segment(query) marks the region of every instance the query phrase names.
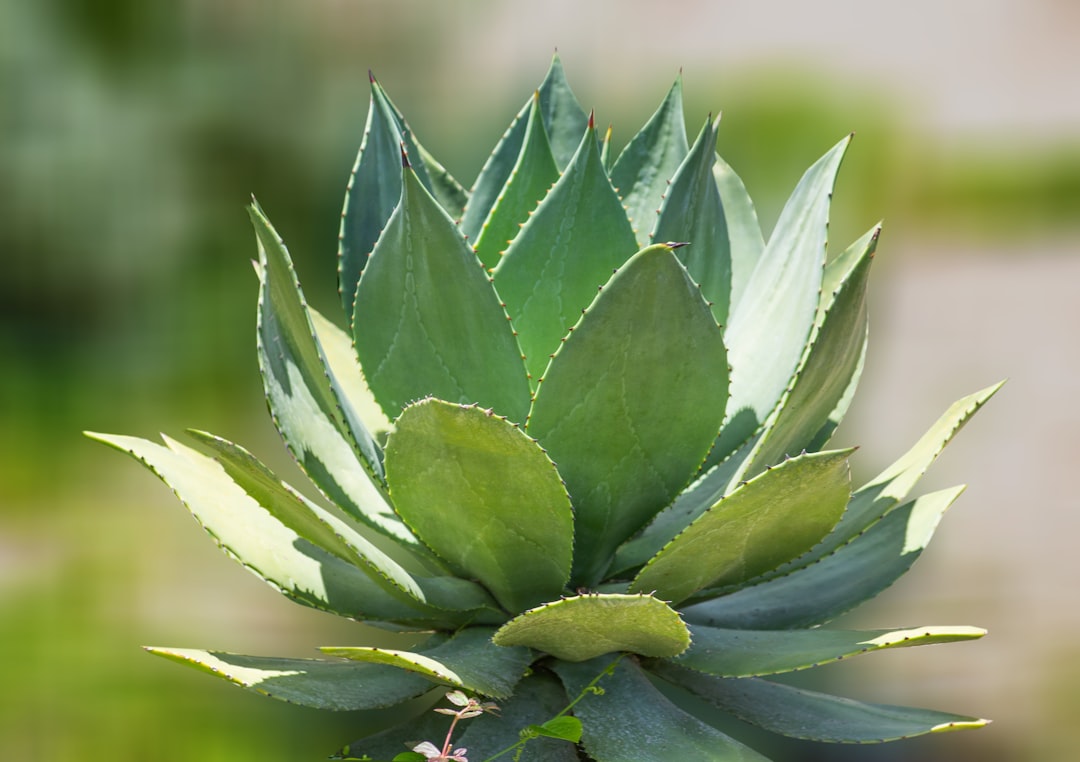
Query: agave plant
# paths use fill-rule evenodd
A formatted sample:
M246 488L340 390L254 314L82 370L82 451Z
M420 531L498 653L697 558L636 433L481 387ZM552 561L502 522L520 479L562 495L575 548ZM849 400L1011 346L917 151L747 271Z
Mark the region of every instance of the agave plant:
M339 254L340 287L349 333L307 306L284 245L258 205L250 209L259 247L258 354L270 410L283 439L322 497L317 501L281 481L247 450L207 433L190 432L202 449L123 436L92 435L140 460L169 485L223 550L292 600L345 617L415 634L413 651L357 645L324 648L321 659L276 658L187 649L149 649L264 695L323 709L368 711L401 705L400 724L344 748L343 757L389 759L405 749L404 741L445 733L445 716L416 713L419 699L461 690L498 703L503 713L472 718L459 742L476 761L515 744L522 729L571 712L582 728L579 744L544 738L524 748L524 760L761 760L763 756L713 726L728 715L782 735L833 742L875 742L986 724L978 718L849 700L791 686L772 677L883 649L979 638L983 630L952 625L859 631L819 627L891 586L918 558L961 487L908 497L928 465L997 387L958 400L896 463L857 489L850 484L850 449L824 449L848 407L862 367L867 337L866 285L879 227L841 251L827 253L826 230L834 179L849 141L844 139L810 167L796 187L766 243L742 181L716 154L718 123L707 118L692 144L687 140L678 78L653 116L617 156L572 94L557 57L539 89L526 101L467 192L420 144L374 77L367 125L344 205Z

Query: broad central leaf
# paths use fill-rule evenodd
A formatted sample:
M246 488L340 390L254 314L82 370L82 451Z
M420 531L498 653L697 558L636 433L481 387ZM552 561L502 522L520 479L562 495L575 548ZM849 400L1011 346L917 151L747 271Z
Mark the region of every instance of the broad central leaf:
M613 276L553 359L537 393L527 430L545 446L567 484L576 512L575 582L591 586L599 581L616 547L673 500L700 465L719 429L726 401L728 366L720 330L699 291L668 245L644 248Z
M386 471L396 510L422 541L469 578L478 578L507 611L517 612L558 596L568 580L572 554L573 520L570 502L555 467L538 445L512 424L486 410L429 399L408 407L399 418L386 446Z

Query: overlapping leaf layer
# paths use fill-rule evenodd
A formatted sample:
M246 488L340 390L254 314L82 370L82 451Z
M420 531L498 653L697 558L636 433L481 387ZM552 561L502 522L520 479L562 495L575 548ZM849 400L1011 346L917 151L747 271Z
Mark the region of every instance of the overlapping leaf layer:
M123 436L92 435L140 460L171 487L220 547L297 602L386 627L435 633L410 651L348 646L322 648L324 659L269 658L190 650L150 649L266 695L319 708L368 711L409 706L440 684L500 699L505 712L475 720L464 737L478 760L514 742L518 722L541 730L522 758L642 762L673 759L760 760L762 756L671 699L678 693L776 733L833 742L872 742L985 724L976 718L860 702L794 688L765 678L877 650L977 638L974 627L923 627L859 632L819 627L890 586L920 555L959 488L910 497L920 475L997 386L957 401L912 449L868 484L852 489L847 450L824 449L850 402L866 354L866 283L880 228L830 257L826 235L834 182L849 139L840 142L805 172L767 238L739 176L715 153L719 121L708 118L693 143L687 140L680 79L617 158L572 94L557 56L542 84L522 107L468 191L425 150L374 77L368 121L343 210L339 268L345 330L307 307L285 246L257 205L251 212L259 246L258 354L270 411L286 444L323 498L308 499L235 444L195 431L203 450ZM345 757L391 758L431 723L403 708L402 725L347 746ZM603 695L585 695L572 709L583 730L577 748L544 723L602 676Z

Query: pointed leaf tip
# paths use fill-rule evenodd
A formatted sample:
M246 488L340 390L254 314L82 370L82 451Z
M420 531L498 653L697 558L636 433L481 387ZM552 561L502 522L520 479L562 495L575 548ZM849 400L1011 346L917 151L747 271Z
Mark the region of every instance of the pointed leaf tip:
M663 243L663 245L672 250L673 250L692 244L688 241L684 242L678 242L671 241Z
M411 168L411 164L408 158L406 147L404 141L400 142L400 149L402 165L403 168Z
M376 79L371 68L368 69L369 83L374 84L376 83Z

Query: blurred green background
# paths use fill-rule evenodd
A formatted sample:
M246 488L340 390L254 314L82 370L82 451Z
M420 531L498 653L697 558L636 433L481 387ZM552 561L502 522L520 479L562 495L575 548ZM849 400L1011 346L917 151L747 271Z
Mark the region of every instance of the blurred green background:
M0 3L0 734L0 759L38 761L306 760L323 758L359 732L355 718L275 704L143 654L143 643L309 656L314 645L360 643L370 632L290 604L215 550L164 487L129 461L78 436L82 428L144 435L201 427L239 441L288 474L291 467L266 414L254 353L254 242L242 207L254 192L289 244L310 302L336 315L335 249L342 194L364 125L369 67L379 76L424 143L466 186L558 48L578 97L624 143L647 118L683 66L689 130L722 108L720 151L747 182L767 230L803 169L847 132L858 132L841 176L830 237L841 246L886 216L877 266L869 371L842 440L863 445L855 464L865 478L900 454L952 400L1007 376L1013 379L928 476L928 485L973 484L916 571L851 620L876 626L975 623L993 630L981 643L881 656L829 669L828 678L860 699L918 703L995 718L987 731L853 750L796 743L782 752L788 760L1073 760L1078 693L1076 499L1066 480L1076 456L1080 243L1079 7L1070 0L909 1L900 8L842 0L735 3L552 0L544 3L309 0L8 0Z

